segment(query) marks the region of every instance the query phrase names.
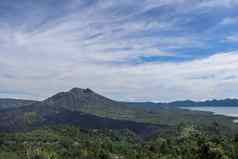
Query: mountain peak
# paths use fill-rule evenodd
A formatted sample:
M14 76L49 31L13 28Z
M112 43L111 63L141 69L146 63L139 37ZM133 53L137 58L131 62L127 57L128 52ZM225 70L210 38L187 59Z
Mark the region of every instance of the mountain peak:
M75 87L76 88L72 88L69 92L74 93L78 93L76 94L81 93L79 94L84 93L94 93L92 90L88 88L84 89Z
M69 109L74 111L77 110L91 110L95 109L96 110L100 108L103 108L109 105L113 105L113 101L101 95L96 93L90 89L88 88L84 89L80 88L72 88L72 89L66 92L62 92L58 93L47 99L44 102L48 104L48 105L52 105Z
M61 92L56 94L49 98L44 101L52 103L58 102L56 103L60 102L61 104L62 100L64 104L68 103L69 102L70 104L75 103L75 102L80 100L81 103L83 99L84 100L87 100L87 98L94 97L98 95L95 93L90 89L89 88L85 89L75 87L70 90L66 92Z

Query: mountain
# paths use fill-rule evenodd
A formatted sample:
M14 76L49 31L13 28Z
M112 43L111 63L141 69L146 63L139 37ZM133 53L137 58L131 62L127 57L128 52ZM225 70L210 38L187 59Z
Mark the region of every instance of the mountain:
M124 109L128 108L122 103L117 102L98 94L89 89L74 88L67 92L61 92L43 101L45 103L49 105L55 105L74 111L80 110L85 112L94 110L96 114L98 110L98 109L107 111L107 113L115 113L115 111L121 111L119 110Z
M200 112L185 110L172 106L150 103L130 103L114 101L95 92L89 89L74 88L66 92L61 92L40 102L30 102L22 106L19 105L0 110L0 130L4 131L5 130L9 131L26 130L39 127L46 125L63 124L69 125L71 124L87 128L119 128L132 129L138 132L140 130L147 130L149 134L162 128L167 127L172 128L181 123L188 123L205 126L208 126L215 122L219 123L228 129L232 128L236 129L238 127L232 122L233 118L217 115L207 112ZM152 126L157 128L149 131ZM153 106L153 109L149 108Z
M174 120L174 112L177 112L177 114L182 116L188 112L178 110L173 108L169 110L163 107L157 108L152 111L141 106L148 106L145 102L144 104L134 103L128 103L115 101L105 97L89 89L74 88L66 92L61 92L54 95L43 101L45 105L61 107L68 110L72 111L76 111L83 112L88 114L95 115L100 117L113 119L120 120L125 120L139 122L144 123L163 124L175 125L173 124L182 121L179 119ZM138 106L132 106L133 104Z
M93 91L89 89L74 88L67 92L61 92L43 101L43 103L44 103L48 105L55 105L73 111L79 111L95 115L102 117L117 119L124 120L130 120L131 118L135 118L137 113L138 109L134 109L121 102L114 101L101 95L96 93Z
M13 108L24 106L29 105L37 101L28 100L16 99L0 99L0 110L4 109Z

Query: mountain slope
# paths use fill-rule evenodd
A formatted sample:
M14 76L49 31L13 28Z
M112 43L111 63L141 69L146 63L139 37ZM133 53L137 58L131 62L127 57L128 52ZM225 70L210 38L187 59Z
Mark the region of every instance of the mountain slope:
M129 107L125 104L121 102L114 101L110 99L96 93L89 89L86 89L74 88L67 92L62 92L55 95L49 98L44 101L43 102L48 105L52 105L59 106L72 111L80 111L103 117L107 117L116 119L120 119L127 120L131 118L135 118L138 109L131 108Z
M162 130L171 128L169 126L148 124L122 120L117 120L106 118L99 117L94 115L87 114L79 111L73 111L66 109L62 107L47 105L44 103L39 102L32 105L24 107L11 109L0 111L0 132L11 132L28 131L37 128L53 125L75 125L85 129L128 129L136 133L142 137L147 137Z

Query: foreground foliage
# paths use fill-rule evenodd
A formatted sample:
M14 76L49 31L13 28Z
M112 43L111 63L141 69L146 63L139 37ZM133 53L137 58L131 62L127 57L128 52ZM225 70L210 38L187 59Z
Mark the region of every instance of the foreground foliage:
M158 134L149 139L145 139L143 140L137 136L132 132L128 130L84 130L76 127L62 126L38 129L27 133L0 134L0 159L238 159L238 136L227 137L219 133L213 134L206 133L191 126L180 125L177 129L177 131L173 133Z

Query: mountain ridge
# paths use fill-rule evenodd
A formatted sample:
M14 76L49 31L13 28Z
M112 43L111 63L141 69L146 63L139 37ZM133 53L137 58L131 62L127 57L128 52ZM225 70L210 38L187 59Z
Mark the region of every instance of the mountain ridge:
M228 107L238 107L238 99L235 98L217 99L200 101L186 100L167 102L132 102L116 101L103 96L99 94L88 88L84 89L75 87L68 91L56 93L56 94L40 102L43 102L49 104L49 105L53 104L60 104L61 107L63 102L63 104L67 105L67 107L71 106L70 108L73 110L77 110L78 108L73 106L75 104L71 102L76 102L76 104L80 102L81 108L87 111L87 109L93 109L92 105L97 105L98 102L104 103L108 106L113 105L115 108L115 104L118 105L125 107L141 108L146 109L154 109L162 107L187 107L206 106L223 107L221 106ZM30 100L21 99L7 98L0 98L0 110L3 109L13 108L18 107L29 105L35 102L39 102L40 101ZM61 97L65 97L65 101L61 101L60 99ZM76 97L80 95L80 98Z
M29 105L35 102L36 102L38 101L30 100L21 99L5 98L0 98L0 110L2 109L6 109L19 107Z

